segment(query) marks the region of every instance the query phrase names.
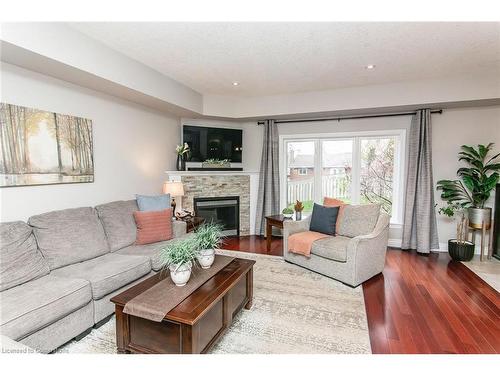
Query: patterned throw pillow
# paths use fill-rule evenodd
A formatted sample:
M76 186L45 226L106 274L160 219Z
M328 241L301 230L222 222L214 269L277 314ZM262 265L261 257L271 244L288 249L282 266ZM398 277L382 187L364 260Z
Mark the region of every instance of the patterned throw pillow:
M141 245L163 241L173 239L172 220L172 208L159 211L139 211L133 212L137 227L136 245Z

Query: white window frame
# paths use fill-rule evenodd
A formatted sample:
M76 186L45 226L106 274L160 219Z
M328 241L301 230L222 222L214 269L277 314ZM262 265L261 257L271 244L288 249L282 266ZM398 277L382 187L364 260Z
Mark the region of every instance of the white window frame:
M359 168L353 168L361 165L360 157L361 139L371 138L398 137L400 142L396 142L395 152L393 186L393 200L391 220L391 228L402 227L404 204L404 193L406 178L406 129L393 129L389 130L385 130L354 132L330 133L297 134L279 135L279 150L280 160L279 164L280 172L280 206L284 208L286 204L287 188L287 166L288 164L287 143L291 141L315 141L314 174L315 178L314 187L314 202L322 204L322 191L321 176L322 160L322 141L349 139L353 139L353 161L351 192L352 201L355 205L359 203L360 172Z

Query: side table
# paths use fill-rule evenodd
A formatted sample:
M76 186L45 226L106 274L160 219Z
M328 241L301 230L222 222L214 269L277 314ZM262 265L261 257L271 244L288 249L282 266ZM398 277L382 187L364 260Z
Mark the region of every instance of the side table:
M291 221L295 220L291 218L286 218L282 215L281 214L279 215L273 215L267 216L265 217L266 221L266 248L267 252L270 252L271 248L272 234L272 227L276 227L282 229L283 229L283 222L286 221Z
M193 231L195 230L205 222L205 218L196 216L186 219L176 218L176 220L186 222L187 226L187 231L188 233Z

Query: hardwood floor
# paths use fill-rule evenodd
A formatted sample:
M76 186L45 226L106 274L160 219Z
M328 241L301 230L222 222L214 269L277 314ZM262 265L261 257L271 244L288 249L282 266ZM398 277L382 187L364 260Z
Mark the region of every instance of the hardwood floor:
M363 283L363 287L372 351L377 354L388 353L500 353L500 294L461 263L453 261L445 253L426 256L418 255L414 252L388 249L385 268L383 273ZM244 236L239 238L229 238L223 248L233 250L264 254L282 255L282 241L278 238L273 238L271 253L267 253L265 239L259 236Z

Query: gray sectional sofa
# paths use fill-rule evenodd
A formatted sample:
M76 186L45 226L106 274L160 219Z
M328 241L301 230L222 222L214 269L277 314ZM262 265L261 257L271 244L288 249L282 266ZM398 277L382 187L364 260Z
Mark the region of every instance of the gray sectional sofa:
M30 217L27 224L21 221L0 224L0 331L2 342L23 344L39 352L51 352L68 341L80 335L111 315L115 310L110 298L152 274L160 269L159 251L168 241L145 245L135 245L136 227L133 212L139 210L135 200L112 202L94 207L84 207L50 212ZM186 235L186 223L174 221L174 241Z

